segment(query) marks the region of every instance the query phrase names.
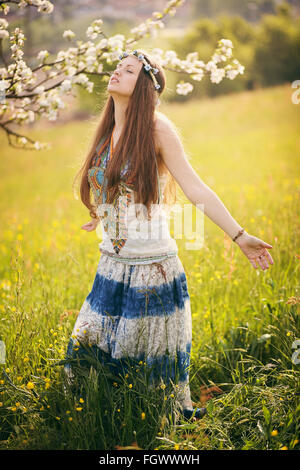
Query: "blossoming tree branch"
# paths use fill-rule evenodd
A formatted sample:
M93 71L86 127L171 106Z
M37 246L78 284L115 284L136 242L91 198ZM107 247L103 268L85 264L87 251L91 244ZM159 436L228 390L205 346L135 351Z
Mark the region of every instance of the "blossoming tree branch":
M70 93L77 84L92 93L94 84L88 79L94 75L102 76L104 81L112 72L105 69L119 60L119 55L125 50L129 50L144 37L156 37L158 30L165 27L163 20L168 16L173 16L186 0L169 0L162 12L153 12L152 16L136 27L130 30L131 37L127 38L121 33L108 38L103 29L103 20L95 19L86 31L87 41L77 39L74 45L65 50L60 50L52 61L48 60L49 54L47 50L40 51L37 55L37 67L31 68L23 59L23 49L25 37L20 28L15 28L13 32L8 31L9 24L5 18L0 18L0 58L4 64L0 68L0 126L7 136L9 144L14 148L35 149L51 148L51 144L37 141L16 131L24 124L36 121L40 117L44 117L51 121L56 121L60 109L65 108L64 97ZM190 52L183 61L177 55L175 51L156 48L151 51L152 56L166 70L186 74L194 81L201 81L204 75L208 75L213 83L219 83L225 78L233 79L244 72L244 68L232 55L233 44L230 40L220 39L213 55L208 63L198 60L198 52ZM54 7L49 0L0 0L0 14L8 15L11 3L19 8L33 7L43 14L51 14ZM177 94L186 95L194 89L191 83L180 80L176 86ZM4 57L2 41L10 41L10 58ZM69 29L62 34L66 40L75 41L75 34Z

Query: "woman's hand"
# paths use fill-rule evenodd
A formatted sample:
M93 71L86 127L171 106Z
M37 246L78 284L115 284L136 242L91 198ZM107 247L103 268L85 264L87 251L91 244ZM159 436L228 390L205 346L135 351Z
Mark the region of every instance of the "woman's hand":
M272 246L260 239L254 236L250 235L245 231L241 236L237 238L236 242L239 246L242 251L245 255L250 261L254 268L257 269L257 264L264 270L269 268L268 261L273 266L274 262L271 255L266 249L272 249Z
M93 218L90 222L87 223L80 227L82 228L82 229L90 232L91 231L95 230L100 220L101 219L97 219Z

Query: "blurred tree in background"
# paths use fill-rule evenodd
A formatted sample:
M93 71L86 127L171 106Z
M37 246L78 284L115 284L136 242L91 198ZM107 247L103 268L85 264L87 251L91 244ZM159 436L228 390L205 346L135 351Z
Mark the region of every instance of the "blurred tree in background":
M239 15L246 19L247 21L254 22L258 21L264 14L275 14L277 7L281 0L202 0L193 0L193 11L194 17L204 17L213 18L221 14L234 15ZM288 0L288 3L296 9L300 7L300 0Z
M194 82L194 90L187 96L180 96L175 91L176 73L166 70L167 86L163 97L163 101L185 101L206 96L213 96L293 81L300 78L300 0L291 0L284 2L277 0L189 0L192 14L179 16L181 27L163 29L157 38L143 38L139 43L140 47L148 49L151 54L151 48L174 49L180 58L192 51L198 52L199 60L209 61L219 39L226 37L234 43L234 55L245 67L245 72L236 80L224 80L218 84L212 83L206 76L198 83ZM32 7L10 19L11 27L21 27L26 34L25 55L29 65L34 66L36 53L42 49L47 49L53 56L62 46L62 36L64 31L69 29L73 31L78 39L85 39L86 29L95 18L95 10L91 11L79 0L75 7L75 0L56 0L53 15L40 16ZM79 112L97 112L103 100L107 85L99 76L89 78L94 84L94 92L90 94L80 86L77 91ZM136 25L136 19L134 13L124 18L115 18L102 14L102 7L109 4L108 0L100 4L98 17L105 19L105 31L108 36L119 34L130 35L130 29ZM188 78L187 74L182 73L183 80Z
M191 50L197 51L201 59L205 61L209 59L217 41L222 37L230 39L234 45L235 56L245 67L244 74L234 81L227 80L217 85L204 78L189 96L184 100L202 96L212 96L272 85L300 79L300 17L292 15L291 4L284 2L275 6L275 14L264 14L257 23L251 23L241 16L237 15L230 16L222 14L215 19L203 18L196 20L186 31L183 37L172 39L169 47L177 51L179 56L184 55ZM179 101L183 98L174 94L168 98L172 101ZM223 3L227 5L236 3L235 0ZM218 0L209 4L219 4ZM202 0L197 2L202 5Z

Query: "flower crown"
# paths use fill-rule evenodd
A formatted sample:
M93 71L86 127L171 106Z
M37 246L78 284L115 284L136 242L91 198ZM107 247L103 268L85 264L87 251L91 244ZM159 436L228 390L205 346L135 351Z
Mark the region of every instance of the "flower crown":
M139 60L143 62L145 71L149 72L150 75L154 83L156 91L157 89L158 91L161 87L158 83L155 76L159 71L158 69L153 67L148 63L143 54L139 54L137 50L133 50L135 51L129 53L125 52L122 53L119 57L120 60L131 55L135 55Z

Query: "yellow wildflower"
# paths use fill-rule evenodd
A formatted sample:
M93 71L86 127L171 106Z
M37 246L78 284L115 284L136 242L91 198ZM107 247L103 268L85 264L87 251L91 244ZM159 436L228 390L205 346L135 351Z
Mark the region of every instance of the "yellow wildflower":
M271 436L277 436L278 434L278 430L274 430L271 432Z
M30 390L34 388L34 383L33 383L29 381L27 384L27 388Z
M129 384L129 388L131 389L132 388L132 384Z
M146 415L145 414L143 411L141 414L141 419L144 420Z
M74 419L71 417L68 418L70 422L71 421Z
M175 450L179 450L180 446L179 448L179 444L175 444L174 447Z
M0 407L4 406L3 405L2 401L1 403L0 401Z
M16 407L12 407L11 409L14 413L17 409Z
M161 390L162 388L164 390L166 387L165 383L164 385L163 383L161 386Z
M23 362L25 363L29 361L29 358L28 357L24 357Z
M80 403L84 403L84 399L80 398L79 401Z
M76 407L76 411L82 411L82 407Z
M21 406L20 405L20 402L16 402L15 405L17 407Z
M288 447L286 446L284 446L279 449L281 450L288 450Z

